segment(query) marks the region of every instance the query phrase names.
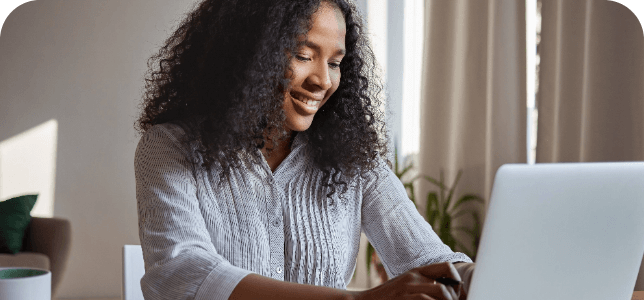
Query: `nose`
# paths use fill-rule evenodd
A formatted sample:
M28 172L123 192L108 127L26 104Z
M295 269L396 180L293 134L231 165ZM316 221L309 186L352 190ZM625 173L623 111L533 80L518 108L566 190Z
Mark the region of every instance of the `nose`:
M331 88L332 84L331 75L329 71L329 67L326 62L318 62L312 72L308 77L307 81L311 84L322 90L327 90Z

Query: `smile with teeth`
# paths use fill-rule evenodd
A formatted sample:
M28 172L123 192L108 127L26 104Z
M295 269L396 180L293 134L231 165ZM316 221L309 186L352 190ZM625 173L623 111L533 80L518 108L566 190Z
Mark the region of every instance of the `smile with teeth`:
M301 95L295 95L291 94L292 98L298 101L303 103L312 108L317 108L321 101L308 98Z

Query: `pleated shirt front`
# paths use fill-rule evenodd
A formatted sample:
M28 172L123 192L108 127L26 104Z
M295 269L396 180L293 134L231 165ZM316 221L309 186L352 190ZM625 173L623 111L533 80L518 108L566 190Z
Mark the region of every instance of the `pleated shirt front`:
M443 243L419 214L395 174L382 163L365 177L355 176L346 192L337 192L327 199L328 188L321 185L323 173L314 165L307 147L305 133L298 134L293 142L292 151L273 173L266 162L233 170L228 179L220 184L215 171L209 172L195 167L190 163L196 154L180 141L185 132L180 126L168 123L154 126L143 135L138 145L135 157L136 188L140 238L144 256L146 272L140 283L146 299L227 299L240 280L251 272L280 280L345 289L355 269L361 231L365 233L381 258L388 274L393 277L419 266L440 262L472 262L466 255L452 251Z

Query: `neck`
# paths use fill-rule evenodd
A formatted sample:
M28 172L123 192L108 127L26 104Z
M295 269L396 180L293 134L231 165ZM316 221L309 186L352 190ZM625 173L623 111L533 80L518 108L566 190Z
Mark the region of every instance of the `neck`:
M261 150L262 153L272 171L274 171L288 155L291 151L291 147L293 139L295 132L291 131L287 138L274 140L272 137L268 137L264 140L266 141L264 146Z

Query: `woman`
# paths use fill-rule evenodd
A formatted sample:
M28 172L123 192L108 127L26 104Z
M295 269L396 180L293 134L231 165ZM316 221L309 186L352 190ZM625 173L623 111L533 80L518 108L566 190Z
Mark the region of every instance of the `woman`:
M140 237L147 271L141 282L146 299L454 299L464 289L460 278L469 281L470 259L444 245L415 209L401 184L385 163L386 138L377 95L380 90L373 76L373 56L364 38L364 31L354 6L345 0L237 0L204 0L181 24L157 55L151 59L142 112L137 124L142 133L135 159ZM354 272L361 229L365 232L380 255L388 273L395 278L372 290L353 292L344 291Z

